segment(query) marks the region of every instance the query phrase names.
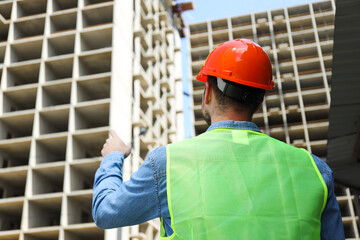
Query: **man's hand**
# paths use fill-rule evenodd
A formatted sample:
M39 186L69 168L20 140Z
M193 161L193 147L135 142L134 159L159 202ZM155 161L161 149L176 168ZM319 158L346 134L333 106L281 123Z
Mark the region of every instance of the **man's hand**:
M124 156L125 159L131 152L131 146L125 144L119 137L114 130L110 130L110 133L111 137L107 139L101 151L102 156L104 157L110 153L113 152L121 152Z

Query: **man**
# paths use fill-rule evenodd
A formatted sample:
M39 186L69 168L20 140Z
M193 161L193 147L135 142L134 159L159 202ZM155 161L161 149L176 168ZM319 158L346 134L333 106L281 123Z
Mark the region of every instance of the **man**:
M197 137L155 149L127 182L122 182L122 164L131 149L121 141L115 132L111 131L112 138L107 140L102 151L104 158L95 176L93 203L93 216L97 225L102 228L110 228L138 224L160 216L162 225L161 234L166 239L344 239L340 210L335 197L332 173L329 167L317 157L302 149L296 148L262 134L257 126L251 122L252 116L261 106L266 89L273 89L271 66L270 60L261 47L247 39L237 39L219 45L211 52L197 77L198 80L206 82L202 105L202 111L205 119L210 126L207 132Z

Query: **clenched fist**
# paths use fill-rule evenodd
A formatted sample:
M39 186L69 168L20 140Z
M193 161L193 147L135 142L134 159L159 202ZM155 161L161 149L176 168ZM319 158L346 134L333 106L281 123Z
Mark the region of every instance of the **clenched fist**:
M116 133L115 131L111 130L110 129L110 133L111 137L107 139L101 151L102 156L104 157L110 153L113 152L120 152L124 155L125 159L131 152L131 147L123 142Z

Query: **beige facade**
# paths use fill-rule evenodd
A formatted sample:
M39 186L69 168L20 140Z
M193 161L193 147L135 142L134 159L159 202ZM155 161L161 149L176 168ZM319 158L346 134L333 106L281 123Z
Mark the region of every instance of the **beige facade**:
M157 238L159 231L159 222L152 221L136 226L105 231L96 227L91 215L92 186L95 172L101 161L100 151L110 128L116 130L123 139L134 146L133 154L125 161L124 180L128 179L130 175L145 160L146 154L157 146L183 139L182 95L180 39L171 10L172 1L150 0L121 1L117 0L8 0L0 2L0 73L1 79L0 102L0 240L35 240L42 239L53 240L150 239Z
M254 115L253 121L259 126L262 131L271 136L292 145L305 148L325 160L326 154L331 81L332 69L332 59L335 5L335 1L324 1L304 5L268 11L192 24L189 27L190 58L192 74L192 92L195 134L200 134L208 128L202 117L201 108L201 102L204 84L194 79L208 55L219 43L237 38L248 38L260 44L268 54L273 64L273 77L276 85L275 89L268 92L261 110ZM335 190L342 213L344 227L347 239L359 239L359 230L357 225L358 217L355 212L353 201L354 197L349 189L336 186Z

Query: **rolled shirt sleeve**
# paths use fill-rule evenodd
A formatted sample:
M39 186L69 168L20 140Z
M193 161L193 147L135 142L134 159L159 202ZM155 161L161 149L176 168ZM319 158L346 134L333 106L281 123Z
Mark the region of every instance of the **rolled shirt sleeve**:
M92 212L94 220L97 226L104 229L140 224L149 220L160 216L160 207L157 195L153 170L149 160L147 160L139 167L137 171L132 174L130 180L123 182L122 169L124 159L124 155L118 152L114 152L107 155L102 161L99 168L96 172L94 182L93 193ZM151 157L151 152L148 157Z
M339 206L334 191L334 180L332 172L330 168L326 163L316 156L312 155L315 162L327 186L328 192L328 196L326 205L322 213L321 220L321 240L341 240L345 239L344 231L343 227L341 214Z

